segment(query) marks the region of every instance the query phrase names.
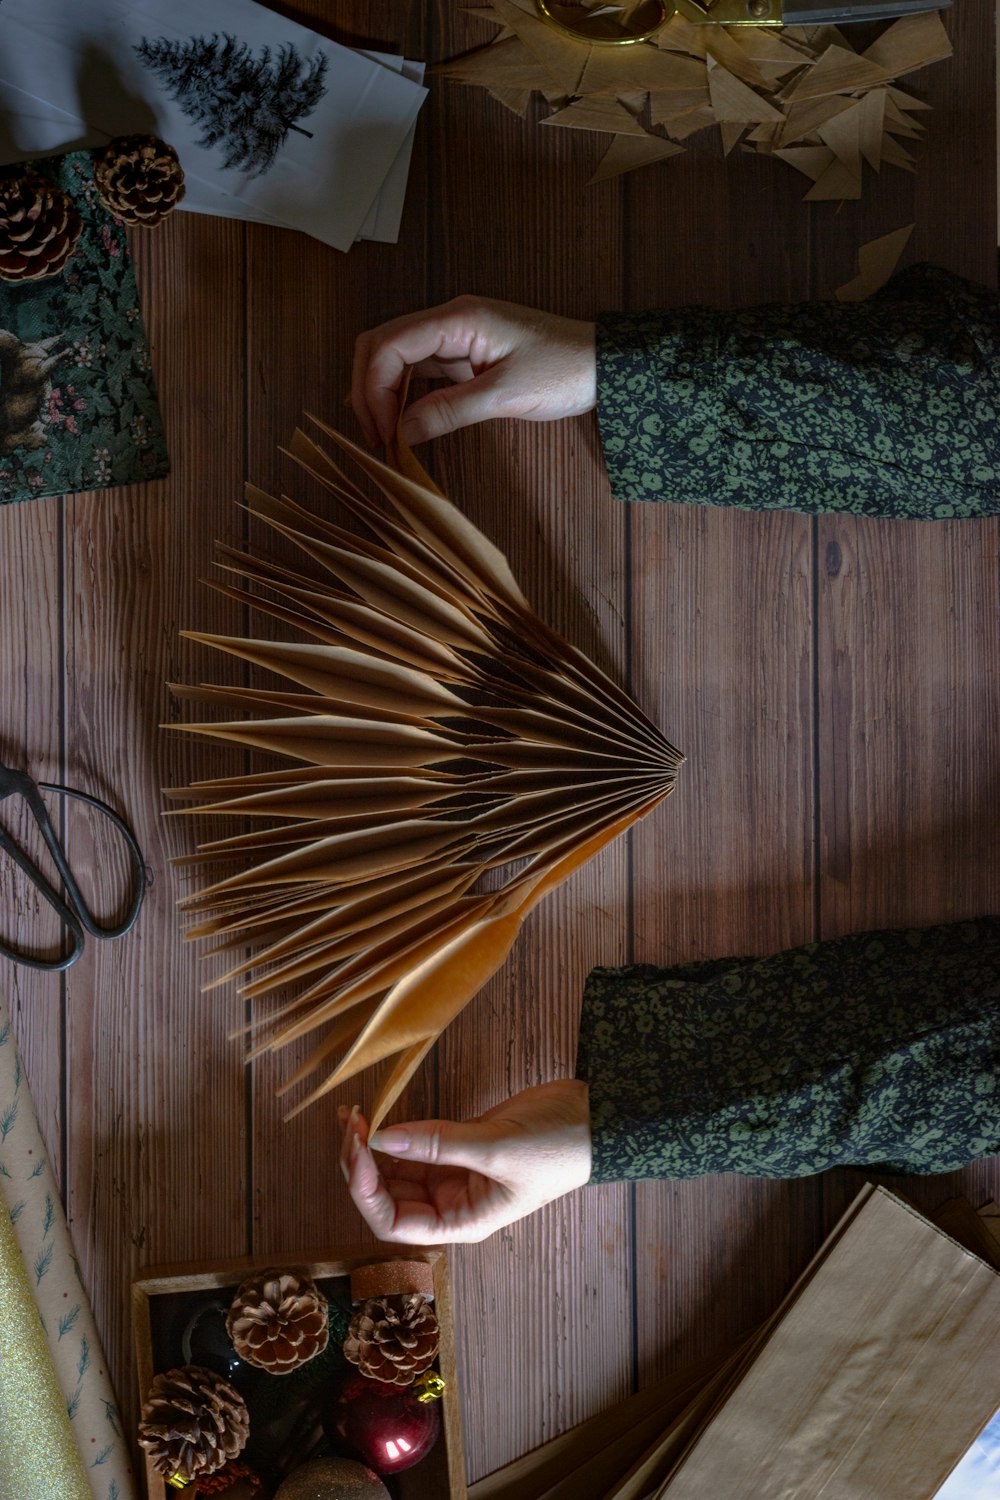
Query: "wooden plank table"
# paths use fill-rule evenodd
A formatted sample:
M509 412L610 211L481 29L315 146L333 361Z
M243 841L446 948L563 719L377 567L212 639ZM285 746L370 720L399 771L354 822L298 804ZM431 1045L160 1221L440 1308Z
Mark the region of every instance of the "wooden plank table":
M204 588L214 537L240 541L243 479L276 488L290 472L277 451L305 408L355 430L343 407L355 334L393 315L470 290L587 317L604 308L824 297L855 274L859 243L915 220L907 259L932 259L980 281L995 282L993 19L987 0L965 0L947 18L956 56L912 81L934 107L915 177L886 169L857 205L803 204L804 181L764 158L696 153L587 189L600 138L520 121L479 91L437 83L421 120L400 244L338 253L295 233L180 214L134 246L174 470L159 484L0 509L0 758L109 798L134 823L154 880L136 933L116 946L93 945L64 979L0 965L44 1134L59 1171L78 1252L128 1420L135 1422L128 1283L148 1263L284 1252L367 1239L339 1178L333 1098L286 1126L272 1090L294 1059L244 1068L228 1034L245 1016L233 989L199 993L215 970L183 942L173 904L185 881L167 860L190 849L187 825L163 818L160 788L236 768L236 754L158 728L179 714L164 686L226 670L177 631L242 629L238 606ZM800 518L612 502L590 417L551 427L491 424L438 442L431 460L441 485L503 548L540 613L619 675L689 760L671 803L580 873L535 916L508 964L451 1029L411 1090L407 1110L462 1117L573 1066L582 979L592 964L758 952L881 923L928 922L1000 910L997 525ZM727 1179L588 1189L453 1257L468 1472L474 1478L744 1329L772 1307L862 1179L844 1171L789 1184ZM483 42L493 33L451 3L307 0L281 8L340 39L438 60ZM1000 1169L994 1161L948 1178L901 1184L920 1203L1000 1195ZM116 862L82 817L67 828L73 860L113 886ZM44 915L17 905L7 872L0 879L3 919L44 935Z

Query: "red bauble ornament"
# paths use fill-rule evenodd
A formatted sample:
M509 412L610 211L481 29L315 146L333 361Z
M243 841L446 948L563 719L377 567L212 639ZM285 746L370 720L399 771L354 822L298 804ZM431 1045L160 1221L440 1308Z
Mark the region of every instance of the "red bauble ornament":
M428 1454L440 1432L440 1402L421 1402L412 1390L403 1390L361 1376L345 1381L333 1407L328 1424L331 1437L344 1443L370 1468L383 1475L400 1472L417 1464Z

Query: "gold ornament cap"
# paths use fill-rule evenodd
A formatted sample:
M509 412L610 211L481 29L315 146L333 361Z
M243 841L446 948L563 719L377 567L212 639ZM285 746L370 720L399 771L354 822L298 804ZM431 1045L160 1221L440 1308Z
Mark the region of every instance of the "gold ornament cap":
M447 1387L447 1383L436 1370L428 1370L415 1380L411 1388L419 1402L428 1403L441 1399Z

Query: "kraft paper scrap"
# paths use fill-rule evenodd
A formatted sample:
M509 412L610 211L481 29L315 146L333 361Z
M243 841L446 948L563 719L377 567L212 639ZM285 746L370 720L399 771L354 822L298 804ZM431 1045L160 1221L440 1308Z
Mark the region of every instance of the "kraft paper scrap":
M689 1500L725 1494L728 1500L756 1500L765 1495L793 1495L804 1500L909 1500L934 1494L1000 1405L1000 1275L887 1190L866 1187L785 1302L750 1366L726 1396L657 1496Z
M195 920L188 933L236 951L233 968L217 984L241 978L245 997L264 1001L251 1057L317 1032L321 1038L286 1088L317 1072L321 1077L297 1109L368 1067L383 1070L372 1126L387 1112L446 1026L504 962L527 915L541 899L670 793L682 758L618 686L531 610L501 553L434 486L407 451L397 453L397 470L380 463L317 421L316 428L345 452L381 493L382 503L369 499L310 436L296 432L290 454L366 530L364 537L295 503L248 487L247 508L306 558L291 567L222 547L225 571L243 584L221 590L293 630L285 641L190 634L191 638L267 669L288 682L282 691L205 685L174 691L229 711L221 721L172 726L282 755L301 764L174 791L199 802L194 815L240 819L246 831L205 842L181 866L217 868L182 904ZM482 890L479 878L505 869L503 883Z
M0 1500L135 1500L134 1480L103 1352L79 1269L5 1005L0 998Z
M538 93L555 112L540 123L606 132L612 141L591 181L595 183L673 154L660 130L677 143L714 125L727 155L741 142L744 151L777 156L814 179L808 200L854 199L861 196L865 163L876 173L884 163L912 171L913 159L894 137L915 138L922 131L909 115L930 106L895 87L895 79L951 56L951 44L937 11L902 17L887 27L863 55L854 51L850 38L831 26L792 27L742 26L729 30L711 22L707 6L687 5L690 15L678 12L647 41L621 48L590 45L541 23L535 0L493 0L475 9L478 19L502 28L489 45L437 65L433 71L455 83L485 88L503 105L525 118L532 95ZM786 147L825 152L823 170L813 170L815 157L784 155ZM828 145L826 127L850 110L854 119L835 129Z

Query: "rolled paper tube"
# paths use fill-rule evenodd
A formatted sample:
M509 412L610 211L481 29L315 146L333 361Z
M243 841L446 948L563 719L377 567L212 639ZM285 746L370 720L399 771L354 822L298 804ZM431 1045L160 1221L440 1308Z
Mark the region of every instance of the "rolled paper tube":
M85 1500L135 1500L135 1482L107 1367L62 1208L58 1185L48 1160L21 1060L17 1053L6 1006L0 998L0 1217L12 1232L40 1324L62 1399L61 1404L88 1480ZM0 1482L0 1500L27 1500L62 1491L5 1489ZM0 1454L7 1447L7 1428L0 1424ZM0 1325L0 1346L8 1325Z
M55 1374L46 1339L30 1287L27 1270L15 1240L7 1208L0 1210L0 1495L6 1500L91 1500L92 1491L74 1438L66 1405Z

